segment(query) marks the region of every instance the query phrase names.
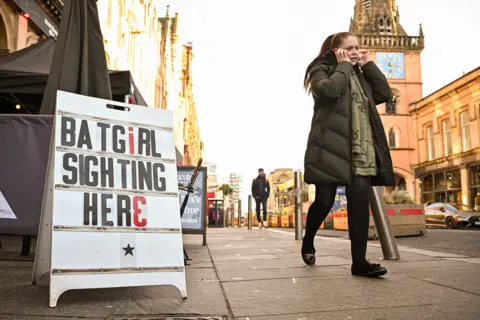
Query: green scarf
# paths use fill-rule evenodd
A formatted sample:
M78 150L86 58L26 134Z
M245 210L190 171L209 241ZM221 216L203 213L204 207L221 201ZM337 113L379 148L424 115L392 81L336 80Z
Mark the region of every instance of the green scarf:
M353 170L355 175L364 176L374 176L377 174L375 157L375 152L373 144L373 139L369 117L369 99L365 94L357 75L354 70L351 77L351 95L352 117L352 152Z

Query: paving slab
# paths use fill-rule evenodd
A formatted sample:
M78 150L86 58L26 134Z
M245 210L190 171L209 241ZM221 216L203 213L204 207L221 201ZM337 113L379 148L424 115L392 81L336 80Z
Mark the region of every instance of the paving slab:
M246 255L242 255L238 253L233 255L219 256L213 256L213 261L217 262L218 261L234 261L253 260L265 260L280 259L274 255L270 254L266 254Z
M271 245L269 246L265 246L259 247L253 246L249 246L246 248L231 247L227 248L217 248L209 245L210 254L214 257L226 255L231 255L232 253L245 255L266 254L277 254L275 253L284 254L293 254L294 252L293 250L289 250L285 248L279 248L275 246Z
M479 298L477 296L448 288L441 287L407 277L392 276L382 279L367 279L352 277L338 277L333 279L323 278L298 278L295 283L290 280L284 279L249 281L224 282L223 285L235 317L247 317L265 315L274 315L317 312L322 311L338 311L339 306L347 306L352 309L373 308L379 309L384 308L426 305L433 304L452 303L452 297L459 301Z
M470 299L463 301L457 301L454 303L449 303L434 305L431 306L432 309L436 311L441 312L447 315L455 317L455 319L464 320L478 320L480 317L480 298L478 297ZM442 317L438 319L443 319Z
M351 267L346 268L332 267L310 267L302 266L297 268L271 269L262 269L248 270L244 269L228 271L218 271L219 278L222 282L233 281L249 281L256 280L279 279L290 279L295 282L297 278L320 277L345 276L351 276L349 269Z
M480 270L477 265L471 264L467 264L462 266L458 266L454 268L428 269L406 271L405 273L411 277L420 280L468 292L476 294L480 296ZM478 276L471 276L476 275Z
M231 261L223 261L215 262L215 266L219 272L222 271L228 271L245 269L249 270L260 269L279 269L301 267L306 267L304 263L301 259L295 258L287 258L283 259L257 260ZM328 266L347 265L351 264L350 260L341 257L335 256L326 256L319 260L315 267Z
M407 307L398 307L378 309L356 309L339 311L306 313L282 315L278 315L251 317L239 317L234 319L243 320L323 320L441 320L456 320L460 319L439 311L432 310L432 308L428 306L412 306ZM465 318L465 320L469 320L471 319Z
M181 299L180 294L176 288L172 287L147 287L135 288L132 293L119 308L115 309L115 314L120 315L143 315L166 314L186 314L188 315L197 314L201 315L206 314L222 316L228 316L228 312L222 291L214 270L210 269L199 270L187 268L187 288L188 298L184 300Z
M404 274L408 272L408 273L413 274L418 270L429 269L443 269L448 272L453 269L468 265L466 263L457 261L453 261L448 259L434 259L436 260L416 261L408 261L404 260L396 261L390 261L384 260L379 262L387 268L389 272L394 273L400 273Z

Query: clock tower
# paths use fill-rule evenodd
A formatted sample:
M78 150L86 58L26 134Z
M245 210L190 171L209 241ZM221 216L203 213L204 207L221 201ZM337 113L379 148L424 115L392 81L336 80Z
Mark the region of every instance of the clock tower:
M412 119L409 113L409 103L422 99L422 84L420 55L424 47L424 37L421 25L418 36L408 36L400 23L400 14L395 0L355 0L354 15L350 22L350 32L358 36L360 48L368 49L372 58L385 75L392 89L393 97L391 101L377 107L382 119L391 151L396 183L399 188L407 190L410 195L414 198L415 183L413 170L410 165L417 160L417 152L415 148L415 141L410 138L410 131L415 132Z

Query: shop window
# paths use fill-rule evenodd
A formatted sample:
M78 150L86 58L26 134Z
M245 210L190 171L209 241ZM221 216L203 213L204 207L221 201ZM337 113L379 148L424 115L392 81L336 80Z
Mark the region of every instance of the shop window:
M422 180L422 202L442 202L457 204L462 204L461 177L460 170L452 170L426 175Z
M470 206L476 211L480 212L480 164L479 164L472 166L469 169L470 195Z
M460 125L462 145L462 150L463 152L468 151L471 147L470 126L470 120L469 116L468 111L463 111L465 112L460 113Z
M434 175L430 174L423 177L422 182L421 189L422 195L421 197L422 203L433 203L434 199L433 196L433 176Z

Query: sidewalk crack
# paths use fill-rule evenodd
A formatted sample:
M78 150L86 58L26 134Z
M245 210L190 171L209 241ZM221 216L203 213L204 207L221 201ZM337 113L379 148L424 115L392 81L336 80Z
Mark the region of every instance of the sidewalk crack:
M209 248L208 244L206 245L213 267L214 271L219 283L222 293L227 308L229 319L234 319L234 315L230 304L223 285L222 281L220 280L217 268L216 263L213 258Z

